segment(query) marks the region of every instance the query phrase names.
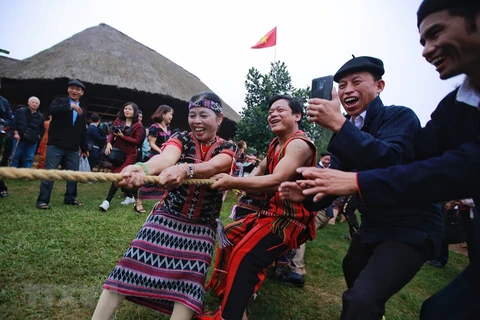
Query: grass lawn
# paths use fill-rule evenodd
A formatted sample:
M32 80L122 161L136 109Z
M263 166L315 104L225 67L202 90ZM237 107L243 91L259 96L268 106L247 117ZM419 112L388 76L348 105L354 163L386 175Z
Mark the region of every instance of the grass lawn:
M0 319L89 319L95 307L105 278L120 258L143 223L147 214L137 214L131 205L122 207L120 198L114 198L108 213L98 212L98 206L104 199L110 187L107 183L79 184L79 200L84 202L84 207L63 206L63 194L65 190L65 182L56 182L52 193L51 210L45 211L36 209L35 204L39 189L39 181L6 181L9 191L9 197L0 199ZM338 319L341 309L341 294L346 288L340 264L350 243L340 236L348 234L347 225L337 223L318 232L316 240L307 244L306 261L307 269L306 286L302 289L287 286L268 279L260 290L257 298L249 304L247 312L250 320L284 319L303 320ZM389 301L386 308L387 320L417 319L422 301L445 285L467 265L467 256L451 252L449 262L445 268L440 269L425 265L413 280ZM115 319L169 319L152 311L125 301L116 312ZM235 200L230 191L222 212L222 220L228 223L228 216ZM220 303L211 293L207 293L206 300L207 311L215 309ZM154 201L145 201L145 209L151 209Z

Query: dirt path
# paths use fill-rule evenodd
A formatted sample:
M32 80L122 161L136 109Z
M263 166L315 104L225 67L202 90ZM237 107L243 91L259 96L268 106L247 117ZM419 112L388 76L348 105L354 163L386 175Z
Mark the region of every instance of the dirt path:
M464 243L454 244L450 244L449 247L450 250L461 254L468 255L467 249L467 245L464 241Z

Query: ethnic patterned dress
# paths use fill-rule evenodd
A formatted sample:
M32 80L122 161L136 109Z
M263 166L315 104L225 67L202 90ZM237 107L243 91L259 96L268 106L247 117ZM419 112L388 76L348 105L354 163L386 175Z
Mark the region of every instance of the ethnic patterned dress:
M167 190L156 185L151 183L147 183L141 187L139 191L139 200L161 200L166 194ZM160 148L162 148L171 136L171 127L167 125L167 131L165 131L155 122L149 129L149 137L156 137L155 144ZM149 156L149 159L159 153L151 148Z
M147 220L120 261L108 277L103 288L126 295L126 299L168 315L172 313L174 302L180 302L200 314L203 308L205 278L212 259L216 235L216 220L219 216L222 204L222 192L210 189L207 185L184 185L178 188L170 190L163 201L156 204ZM179 147L183 151L179 162L192 163L204 162L221 153L231 156L233 162L236 146L218 137L204 155L199 143L192 134L185 132L174 134L167 144Z

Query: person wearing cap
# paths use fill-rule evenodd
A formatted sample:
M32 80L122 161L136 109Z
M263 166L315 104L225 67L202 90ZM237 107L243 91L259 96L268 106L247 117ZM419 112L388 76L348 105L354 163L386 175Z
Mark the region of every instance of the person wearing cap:
M309 100L307 115L310 120L334 132L327 149L332 153L330 170L315 168L308 169L317 172L330 172L332 168L347 171L360 171L377 168L382 168L411 162L414 157L414 141L421 124L412 109L401 106L384 106L379 95L385 87L383 62L377 58L365 56L352 58L342 66L333 77L338 84L339 92L332 91L332 101L315 98ZM426 260L435 256L443 237L443 218L439 205L425 204L388 209L374 209L363 206L358 200L358 195L353 195L358 211L362 214L361 225L352 236L351 244L342 264L344 275L348 289L343 294L343 304L341 319L381 319L385 312L385 303L414 277ZM304 196L297 183L281 183L280 192L285 199ZM332 202L333 198L312 203L311 209L315 211ZM340 107L340 102L344 107L348 117L343 116Z
M85 158L89 156L87 140L86 114L80 103L80 98L83 96L85 88L84 84L78 80L70 80L67 86L68 97L64 98L55 98L52 102L49 108L49 113L52 117L49 128L48 135L47 151L45 163L45 169L57 169L61 163L64 170L79 171L79 150ZM49 203L54 182L42 180L40 184L40 192L37 199L37 208L46 210L50 208ZM76 200L77 194L77 181L66 181L66 191L64 195L64 205L84 206L82 202Z
M420 42L424 47L422 54L428 63L435 67L441 79L447 79L462 74L466 76L461 86L450 93L440 102L425 127L421 129L416 143L417 161L410 164L383 169L351 173L332 170L325 172L313 172L307 168L298 170L307 178L315 178L314 184L307 184L310 188L303 193L314 195L317 201L326 195L336 195L359 193L364 206L370 209L395 207L424 202L468 198L473 198L476 208L480 205L480 195L479 191L480 171L478 167L480 151L480 4L477 0L424 0L419 7L417 14ZM450 283L423 303L420 319L480 319L480 271L479 259L476 259ZM477 208L474 212L474 231L477 250L480 246L480 215Z
M320 156L320 160L318 164L319 167L324 168L329 168L330 166L331 153L327 151L323 151L325 152L321 152Z

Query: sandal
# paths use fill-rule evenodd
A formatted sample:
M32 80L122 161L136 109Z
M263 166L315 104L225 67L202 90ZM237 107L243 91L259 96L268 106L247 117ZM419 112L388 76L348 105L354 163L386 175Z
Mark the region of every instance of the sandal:
M46 210L51 208L50 207L47 203L38 203L37 206L38 209Z
M142 204L135 204L134 206L134 210L139 213L146 213L146 211L143 206Z
M65 202L64 204L68 205L79 206L84 206L84 204L82 202L76 200L69 202Z

